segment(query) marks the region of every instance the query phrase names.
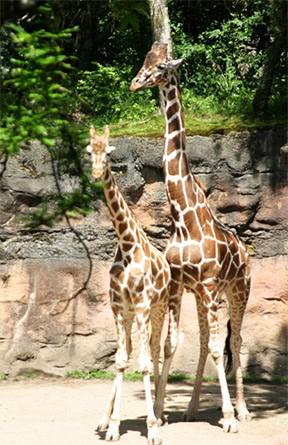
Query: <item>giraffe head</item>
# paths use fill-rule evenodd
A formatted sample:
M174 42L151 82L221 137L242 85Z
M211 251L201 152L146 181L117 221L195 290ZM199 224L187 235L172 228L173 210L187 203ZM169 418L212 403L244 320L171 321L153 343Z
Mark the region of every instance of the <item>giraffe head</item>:
M160 86L164 87L167 85L169 77L169 72L179 66L183 59L174 60L167 55L168 44L159 44L158 42L154 42L151 48L146 57L143 65L137 75L132 81L130 88L131 91L136 91L144 87L149 88L156 86Z
M93 125L91 125L90 130L90 137L91 135L90 144L85 148L92 156L92 174L94 178L99 179L103 175L107 161L107 154L111 153L117 147L109 146L108 142L109 136L109 127L110 126L106 125L103 136L98 136L95 130Z

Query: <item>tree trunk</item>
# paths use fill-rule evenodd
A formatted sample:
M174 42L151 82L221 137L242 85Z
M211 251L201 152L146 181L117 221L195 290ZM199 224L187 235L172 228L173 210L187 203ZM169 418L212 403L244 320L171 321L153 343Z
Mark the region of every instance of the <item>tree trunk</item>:
M151 21L152 33L153 42L157 41L159 43L168 43L168 54L170 57L174 57L173 44L171 37L170 24L168 11L167 0L149 0ZM163 114L165 110L163 92L159 87L159 92L160 110Z
M282 51L287 41L287 5L286 0L280 1L280 6L277 12L274 19L278 18L275 33L275 38L268 50L265 64L264 65L263 74L258 88L252 103L254 114L258 116L264 115L268 109L268 102L275 72L280 60Z
M173 45L171 37L170 24L168 11L167 0L149 0L151 21L152 33L153 41L157 41L160 43L168 43L168 55L172 57L174 56L173 51Z

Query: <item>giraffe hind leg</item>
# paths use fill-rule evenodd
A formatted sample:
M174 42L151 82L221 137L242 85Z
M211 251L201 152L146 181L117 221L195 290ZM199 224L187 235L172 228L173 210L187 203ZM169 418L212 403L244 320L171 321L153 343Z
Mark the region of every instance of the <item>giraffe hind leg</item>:
M224 433L225 432L235 433L238 432L238 425L234 415L234 409L232 405L228 388L224 366L223 353L223 349L221 343L219 339L218 330L218 322L216 319L214 322L214 334L216 331L216 335L212 335L210 327L209 351L215 363L217 369L222 398L222 409L223 417L222 424Z
M225 341L224 354L224 358L226 355L226 359L225 370L227 376L233 368L233 358L231 349L230 345L231 333L231 325L230 318L227 323L227 336ZM225 363L225 358L224 361Z
M242 340L240 333L241 328L248 296L248 289L243 292L237 293L237 299L233 299L233 292L228 296L230 317L231 331L230 346L233 359L233 366L235 374L236 390L236 405L237 417L239 421L251 421L251 415L247 408L244 396L243 379L240 358L240 351Z
M155 416L158 420L158 424L159 426L163 425L166 421L164 414L164 406L165 392L170 368L172 360L176 351L178 337L179 317L181 306L181 299L183 292L183 288L181 282L175 280L171 282L171 293L169 303L169 314L168 331L164 348L164 361L161 376L158 387L154 407Z
M223 350L219 335L218 312L218 295L217 288L214 282L210 282L209 286L204 284L202 290L196 298L200 330L201 334L201 325L204 326L203 330L208 331L208 351L211 355L217 369L222 398L222 409L223 417L222 424L224 432L229 432L234 433L238 431L238 425L234 415L234 410L231 401L225 373L223 358ZM197 385L201 385L200 377L199 375ZM199 369L203 373L204 366ZM206 300L210 302L210 304L205 304ZM207 323L207 327L205 328L205 323ZM193 409L197 408L196 404Z
M165 305L161 306L152 310L151 311L151 325L152 327L150 341L150 348L153 365L154 375L154 380L155 394L156 396L159 384L159 368L160 346L161 334L162 332L164 321L166 309Z
M208 329L207 311L201 299L196 296L198 319L200 334L200 352L193 392L187 411L183 415L183 421L194 421L199 407L199 402L204 371L205 366L208 354L209 328Z
M142 306L138 309L137 305L135 309L140 339L140 349L139 360L140 372L142 372L145 391L147 411L147 419L146 421L148 433L148 445L160 445L162 441L158 433L157 420L154 413L151 391L150 377L151 365L151 360L149 352L149 330L150 308L147 311L147 315L143 317L143 308Z

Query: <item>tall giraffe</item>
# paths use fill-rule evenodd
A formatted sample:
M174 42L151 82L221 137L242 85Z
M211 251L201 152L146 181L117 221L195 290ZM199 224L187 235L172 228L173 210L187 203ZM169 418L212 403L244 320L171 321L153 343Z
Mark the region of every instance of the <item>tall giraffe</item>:
M159 381L159 365L160 339L165 315L168 305L170 290L170 268L163 254L150 244L146 235L139 226L135 216L127 204L112 174L107 157L110 152L116 148L108 145L109 129L107 125L102 136L97 135L92 125L90 131L91 141L86 150L92 154L92 174L96 179L100 179L103 185L106 201L118 239L118 246L113 264L110 273L110 299L117 330L117 346L116 361L117 375L114 381L112 392L110 399L98 427L100 431L108 428L106 435L106 441L119 439L120 415L120 401L123 376L131 350L131 328L134 317L136 316L140 339L139 367L143 375L148 413L147 421L148 435L148 444L153 445L162 443L158 433L157 420L154 414L150 383L150 374L151 362L149 352L149 336L150 338L150 347L154 370L155 392L156 394ZM150 323L151 321L151 338L149 335Z
M251 416L247 409L244 397L242 373L240 363L240 352L241 340L240 331L250 288L250 274L249 259L245 244L227 228L215 218L207 201L203 188L190 169L186 153L186 140L178 78L176 70L183 59L173 60L167 56L167 44L159 45L156 41L146 56L143 66L131 83L130 90L135 91L145 87L161 86L164 95L166 128L164 140L164 149L163 164L166 188L170 205L173 223L173 230L165 254L171 269L171 291L169 305L169 322L168 333L165 344L165 360L155 404L155 416L163 420L163 408L165 392L169 369L176 347L181 301L184 288L194 293L196 300L200 334L200 354L193 394L187 410L184 416L184 420L192 420L198 410L202 379L208 353L210 353L216 365L222 394L223 430L227 432L236 432L238 428L230 398L224 369L222 347L219 337L218 313L219 294L226 293L229 304L229 313L232 333L230 343L233 356L233 365L236 376L236 406L239 420L249 420Z

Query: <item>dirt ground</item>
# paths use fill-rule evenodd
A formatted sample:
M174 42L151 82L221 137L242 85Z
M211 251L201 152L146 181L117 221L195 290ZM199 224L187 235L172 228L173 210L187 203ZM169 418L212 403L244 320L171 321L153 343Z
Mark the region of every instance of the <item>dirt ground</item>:
M18 381L4 381L0 383L0 445L90 445L98 443L105 443L105 433L97 433L95 429L100 418L112 387L112 381L88 380L44 379ZM197 421L189 423L181 422L181 415L188 404L194 383L168 383L165 407L168 423L160 429L163 445L235 445L273 445L288 445L287 385L250 384L245 386L246 400L253 417L252 422L239 424L239 432L235 434L224 434L219 423L222 414L218 407L221 405L220 390L217 383L204 383L202 393L200 409ZM146 443L146 406L143 382L124 382L121 406L121 436L119 445L140 445ZM234 397L234 385L230 385L231 396Z

